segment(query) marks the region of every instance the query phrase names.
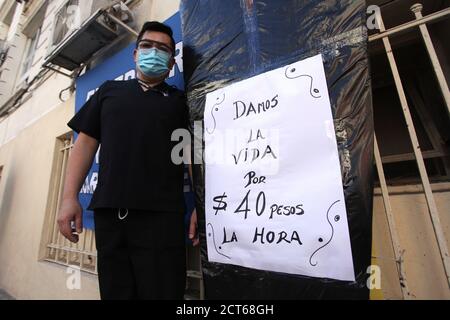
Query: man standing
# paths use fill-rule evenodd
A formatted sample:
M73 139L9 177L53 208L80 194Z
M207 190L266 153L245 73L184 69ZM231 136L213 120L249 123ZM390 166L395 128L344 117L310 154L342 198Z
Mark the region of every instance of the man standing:
M78 242L78 236L82 231L82 209L78 199L78 195L98 148L101 143L98 184L89 207L94 213L100 292L102 299L183 299L186 273L185 267L184 196L183 190L184 174L183 165L175 165L171 158L171 152L176 143L171 141L172 131L188 127L188 113L183 92L169 86L164 82L174 65L175 42L171 28L158 22L146 22L138 37L134 58L136 65L136 79L125 81L106 81L67 125L79 134L69 159L62 203L58 218L58 222L61 233L72 242ZM190 238L197 246L196 231L196 212L191 217Z

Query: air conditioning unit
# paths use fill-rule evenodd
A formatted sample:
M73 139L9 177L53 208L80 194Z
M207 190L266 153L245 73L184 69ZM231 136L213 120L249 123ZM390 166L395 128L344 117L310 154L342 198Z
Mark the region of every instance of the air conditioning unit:
M50 39L49 53L55 50L55 48L71 35L80 29L84 22L98 10L114 3L112 0L66 0L61 7L56 10L55 16L53 24L52 35Z
M44 62L44 67L51 68L57 66L73 72L79 68L82 64L88 61L98 52L102 49L106 48L122 36L125 32L124 28L119 26L108 17L107 13L110 13L125 23L129 24L134 22L134 18L132 13L125 4L111 0L67 0L56 12L54 22L53 32L50 41L49 52ZM113 8L109 6L116 4Z

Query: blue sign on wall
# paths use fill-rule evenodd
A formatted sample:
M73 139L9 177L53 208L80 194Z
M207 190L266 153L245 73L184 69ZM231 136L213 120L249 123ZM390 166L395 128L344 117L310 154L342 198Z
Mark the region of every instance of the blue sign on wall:
M133 43L115 55L77 79L76 82L76 92L75 111L78 112L86 102L105 81L110 80L127 80L135 78L135 64L133 58L133 52L135 48L135 43ZM182 40L180 15L177 13L164 22L173 29L176 46L176 63L166 83L174 85L180 89L184 89ZM80 201L83 208L83 222L84 228L90 229L94 229L93 212L86 210L90 202L97 185L99 166L99 153L97 153L94 163L84 183L79 196ZM185 195L188 211L186 217L188 218L193 208L193 197L189 181L187 170L185 171Z

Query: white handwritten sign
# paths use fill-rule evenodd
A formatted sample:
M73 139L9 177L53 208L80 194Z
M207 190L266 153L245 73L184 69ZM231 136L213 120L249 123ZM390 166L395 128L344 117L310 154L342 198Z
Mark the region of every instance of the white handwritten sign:
M355 281L347 218L335 132L322 57L319 55L246 80L208 94L205 108L206 218L207 248L209 261L242 266L256 269L348 281Z

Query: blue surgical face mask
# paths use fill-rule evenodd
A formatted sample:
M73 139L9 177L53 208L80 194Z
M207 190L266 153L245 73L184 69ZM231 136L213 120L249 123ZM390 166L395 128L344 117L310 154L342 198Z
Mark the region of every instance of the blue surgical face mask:
M142 72L147 76L151 78L160 77L170 71L169 64L171 56L167 52L160 50L156 48L151 48L147 49L139 49L138 54L138 69Z

